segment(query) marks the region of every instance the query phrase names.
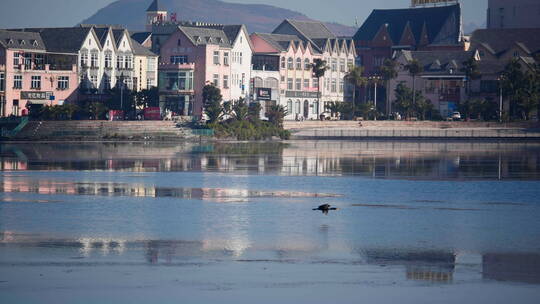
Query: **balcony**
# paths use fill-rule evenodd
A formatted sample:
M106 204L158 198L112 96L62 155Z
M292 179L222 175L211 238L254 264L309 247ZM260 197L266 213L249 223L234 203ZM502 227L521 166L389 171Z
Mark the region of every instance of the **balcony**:
M195 63L180 63L176 64L172 63L160 63L159 66L159 70L194 70L195 68Z

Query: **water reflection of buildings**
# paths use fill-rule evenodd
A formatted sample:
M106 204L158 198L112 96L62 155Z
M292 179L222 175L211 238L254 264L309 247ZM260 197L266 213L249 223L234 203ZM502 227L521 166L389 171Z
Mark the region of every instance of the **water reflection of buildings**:
M410 280L415 280L435 282L449 282L453 281L453 277L456 261L456 256L453 252L441 251L423 251L391 249L375 250L366 250L361 253L368 264L386 265L388 264L405 266L406 272L406 278Z
M527 283L534 284L540 284L540 253L508 253L504 254L498 253L487 253L482 256L483 278L500 281L506 281Z
M50 147L30 147L26 145L0 145L0 169L5 171L18 170L93 170L147 172L164 172L203 171L233 173L275 174L292 176L313 175L326 175L330 176L353 175L377 178L438 179L465 179L469 178L506 179L540 179L540 143L474 143L452 142L446 143L424 142L353 142L331 141L316 142L307 141L288 144L270 143L219 144L204 146L165 146L161 151L158 146L150 148L145 145L106 145L61 147L57 145Z

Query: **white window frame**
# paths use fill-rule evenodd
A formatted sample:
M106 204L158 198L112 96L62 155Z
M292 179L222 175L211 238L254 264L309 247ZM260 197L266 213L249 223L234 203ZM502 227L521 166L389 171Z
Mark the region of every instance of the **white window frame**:
M69 76L59 76L58 78L57 85L59 90L64 90L69 89Z
M41 89L41 76L31 76L31 89Z

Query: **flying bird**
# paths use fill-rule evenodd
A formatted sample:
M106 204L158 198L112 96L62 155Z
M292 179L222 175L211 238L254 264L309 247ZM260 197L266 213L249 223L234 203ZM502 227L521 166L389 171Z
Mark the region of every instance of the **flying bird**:
M327 215L329 211L334 210L338 210L338 208L331 207L331 205L329 204L323 204L325 205L321 205L317 208L312 209L315 211L322 211L324 215L325 214Z

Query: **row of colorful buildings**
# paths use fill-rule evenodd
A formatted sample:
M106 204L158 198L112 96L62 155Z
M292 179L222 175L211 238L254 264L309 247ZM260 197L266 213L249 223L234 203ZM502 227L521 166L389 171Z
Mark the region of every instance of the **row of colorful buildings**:
M177 22L157 0L153 0L147 10L146 32L131 33L120 27L93 25L82 25L70 28L51 28L0 30L0 116L26 115L28 107L76 102L84 99L105 100L108 90L120 84L135 91L153 87L159 87L159 105L162 113L170 112L187 116L201 116L203 112L202 88L209 83L221 89L224 101L245 100L262 103L263 112L273 105L281 105L287 109L287 119L318 119L326 110L327 102L350 102L355 95L358 102L375 101L381 113L392 113L393 90L400 82L412 87L412 79L404 66L414 58L421 63L423 70L417 77L416 87L431 101L443 117L455 110L459 104L472 96L497 99L499 75L510 58L518 58L525 68L531 67L540 51L539 28L517 29L500 28L477 30L470 36L463 35L461 5L456 1L440 6L427 6L373 11L353 37L338 37L322 23L313 21L285 20L270 33L249 33L245 25L226 25L195 22ZM349 85L346 76L352 66L362 66L366 77L381 78L384 59L395 59L399 76L388 83L388 87L367 85L356 89ZM482 77L471 82L470 90L466 90L467 79L462 64L471 58L478 62ZM318 59L326 61L328 69L322 78L313 77L312 64Z

